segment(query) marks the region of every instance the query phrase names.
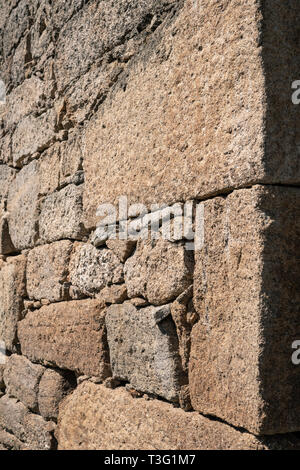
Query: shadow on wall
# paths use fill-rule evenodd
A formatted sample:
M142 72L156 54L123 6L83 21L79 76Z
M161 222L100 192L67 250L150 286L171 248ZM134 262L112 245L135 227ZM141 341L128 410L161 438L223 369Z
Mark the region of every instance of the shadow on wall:
M263 17L261 33L262 55L265 71L267 108L265 126L266 145L265 152L265 165L266 173L273 181L280 183L283 172L288 176L288 184L300 184L300 128L299 124L300 112L300 106L292 103L292 83L300 78L300 5L298 0L262 0L262 9Z

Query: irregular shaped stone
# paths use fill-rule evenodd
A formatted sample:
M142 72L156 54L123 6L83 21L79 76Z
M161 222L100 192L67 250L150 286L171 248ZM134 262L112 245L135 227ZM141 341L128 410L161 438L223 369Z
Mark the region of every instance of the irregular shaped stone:
M300 276L299 265L300 209L299 188L255 186L251 188L236 191L224 198L215 198L204 202L204 230L205 236L203 248L196 252L196 262L194 288L194 304L200 319L193 329L190 366L190 389L193 408L203 413L216 416L236 426L245 428L256 434L273 434L298 431L300 427L299 369L292 362L292 343L299 338L299 322L298 307L300 303L298 280Z
M24 444L18 439L11 434L0 428L0 450L25 450L24 448Z
M8 258L6 262L0 264L0 340L4 342L6 347L9 351L13 351L16 341L16 337L17 323L20 319L23 308L23 299L25 295L25 277L26 257L23 255L20 256Z
M56 435L58 446L60 450L168 450L233 450L292 449L299 449L300 445L299 438L295 435L260 438L246 432L242 432L221 422L209 419L195 412L187 413L180 409L176 409L170 404L157 400L135 399L122 387L112 390L102 385L96 385L90 382L85 382L61 404Z
M64 369L91 376L96 376L104 380L110 373L108 351L106 339L105 320L105 309L102 302L95 300L81 300L77 301L64 302L43 306L40 310L28 313L18 326L18 335L22 351L31 361Z
M123 285L116 285L108 286L102 289L100 293L95 297L100 299L107 304L119 304L124 302L128 298L127 295L127 290L125 284L121 284Z
M22 169L11 184L8 195L8 201L7 205L9 226L9 231L12 242L16 249L20 250L31 247L35 244L38 234L39 199L39 176L38 163L34 161Z
M192 302L193 292L192 285L184 292L172 303L171 308L171 312L173 320L175 324L179 342L179 350L182 362L183 369L187 374L188 370L190 356L191 338L191 331L193 326L196 322L198 320L198 316L195 311Z
M68 296L68 283L69 265L70 257L73 245L71 241L63 240L64 241L55 242L49 245L38 246L29 252L28 257L26 273L27 285L27 293L29 298L37 300L46 299L52 302L66 300Z
M46 369L41 379L39 386L38 401L39 413L46 419L57 419L58 413L58 407L63 398L73 390L76 386L76 380L74 375L68 371Z
M99 292L104 288L109 285L123 282L124 278L123 271L123 267L116 255L111 251L107 249L98 249L90 244L83 244L79 243L76 247L71 259L70 268L70 280L72 284L80 289L80 291L88 295L92 295Z
M74 185L70 185L65 188L46 197L41 206L40 225L40 237L43 242L46 243L52 242L63 238L80 239L85 235L85 230L82 221L82 188Z
M6 393L10 396L18 399L27 407L34 411L38 411L38 393L40 380L45 370L45 368L40 365L32 364L26 357L14 354L9 357L6 363L4 374L4 380L6 387Z
M118 257L121 262L124 263L132 253L136 245L136 241L126 240L116 240L110 239L106 241L106 243L107 247L113 251Z
M119 380L128 381L138 391L157 395L177 403L180 388L185 378L182 371L180 358L178 350L178 341L175 326L170 315L170 306L156 307L150 307L137 310L129 301L121 305L113 305L107 308L106 323L107 333L113 377Z
M147 298L152 305L161 305L173 300L179 295L192 283L193 269L193 256L191 252L185 250L184 245L176 245L168 241L162 240L156 241L150 240L138 242L137 249L133 256L126 261L124 269L126 286L128 291L128 296L132 298L141 296Z
M45 421L42 417L29 412L29 410L19 401L13 398L9 398L8 395L4 395L0 400L0 426L7 431L15 436L19 440L26 444L26 448L33 450L50 450L52 447L53 438L51 432L53 429L53 423Z
M36 117L30 115L22 119L19 123L12 137L12 144L13 160L14 166L19 167L22 165L24 159L33 155L37 152L41 152L51 145L55 140L55 129L56 115L53 110L49 110L40 116Z

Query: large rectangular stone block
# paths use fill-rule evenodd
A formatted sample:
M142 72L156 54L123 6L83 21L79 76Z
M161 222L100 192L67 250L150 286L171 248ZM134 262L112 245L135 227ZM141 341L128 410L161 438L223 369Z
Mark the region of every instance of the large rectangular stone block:
M96 222L96 207L103 202L115 203L120 195L128 195L130 202L157 203L164 202L169 203L223 193L233 188L244 187L255 182L280 183L300 183L299 144L298 107L293 105L291 85L298 75L297 23L300 13L296 0L292 0L287 4L280 1L230 0L222 9L219 0L187 0L179 14L156 30L143 51L131 61L123 81L119 80L95 116L88 124L83 141L86 181L84 201L88 226L94 226Z
M0 340L4 342L6 347L9 351L13 350L16 343L16 337L17 323L21 316L23 308L23 299L25 295L25 277L26 257L23 255L20 256L8 258L6 262L0 262Z
M75 392L71 395L61 404L56 435L60 450L186 450L250 450L299 448L299 438L293 436L270 438L258 438L245 432L241 432L223 423L209 419L195 412L189 413L173 408L171 404L156 400L134 399L122 388L110 390L101 385L97 385L87 382L78 387Z
M251 188L235 191L226 197L215 198L204 202L204 247L196 253L194 289L194 304L200 318L199 323L193 328L190 367L190 388L193 407L203 413L216 416L236 426L243 427L256 434L272 434L299 431L300 425L299 366L292 364L293 342L300 339L299 305L300 297L298 284L300 275L299 264L300 204L299 189L274 186L255 186Z
M138 391L157 395L171 401L178 402L181 386L187 381L182 369L179 353L179 347L176 329L171 317L170 305L137 309L128 301L122 305L112 305L107 310L106 323L111 364L114 377L120 380L127 381Z
M110 370L105 326L105 310L102 303L96 300L84 300L80 301L62 302L43 307L37 311L28 313L18 326L18 336L23 354L32 361L74 371L78 373L105 379L109 374Z

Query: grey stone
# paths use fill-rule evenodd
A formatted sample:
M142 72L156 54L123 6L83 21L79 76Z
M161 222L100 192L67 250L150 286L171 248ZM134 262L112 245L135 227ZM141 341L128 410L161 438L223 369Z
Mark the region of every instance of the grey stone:
M92 295L99 292L107 286L113 284L123 282L124 278L123 271L123 267L116 255L111 251L105 248L99 249L90 244L84 244L78 243L72 256L70 266L70 280L72 284L80 289L84 293L88 295Z
M45 370L45 368L40 365L31 363L26 357L14 354L8 358L5 368L4 375L4 380L6 387L6 393L10 396L18 399L27 407L33 411L38 411L38 393L40 380Z
M178 341L175 326L170 315L170 306L142 308L138 310L128 301L121 305L112 305L107 310L106 323L113 377L119 380L127 381L138 391L157 395L178 403L180 387L185 379L182 369L178 348Z

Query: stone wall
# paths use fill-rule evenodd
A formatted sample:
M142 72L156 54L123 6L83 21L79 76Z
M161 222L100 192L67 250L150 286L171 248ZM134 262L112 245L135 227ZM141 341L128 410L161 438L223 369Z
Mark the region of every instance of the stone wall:
M300 48L299 22L300 10L295 0L0 0L0 78L6 85L6 102L0 105L0 338L6 350L6 362L0 366L0 449L300 449L300 368L291 361L293 341L300 340L299 295L300 184L298 107L291 102L291 83L297 78ZM104 228L100 204L117 205L125 195L130 211L116 213L117 237ZM188 206L197 217L191 226L201 243L185 232L179 236L175 229L179 211ZM150 237L148 228L156 216L159 220L156 239ZM129 226L140 233L140 237L120 237ZM171 221L166 214L164 205L172 206ZM155 203L158 209L151 216L147 213Z

